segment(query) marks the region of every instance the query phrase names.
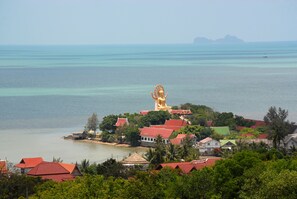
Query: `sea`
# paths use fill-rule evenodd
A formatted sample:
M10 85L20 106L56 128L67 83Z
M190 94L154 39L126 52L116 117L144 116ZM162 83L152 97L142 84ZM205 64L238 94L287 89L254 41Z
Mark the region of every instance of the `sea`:
M188 44L119 45L18 46L0 46L0 159L6 159L14 163L18 162L24 157L36 157L40 156L49 161L54 158L60 158L65 162L79 162L84 159L99 163L109 158L115 158L119 160L133 152L141 149L77 142L63 139L64 135L83 130L88 118L93 113L97 113L100 120L107 114L131 113L154 109L154 103L150 95L156 84L162 84L168 94L167 104L172 106L189 102L195 104L206 105L220 112L229 112L249 118L262 119L271 105L289 110L289 120L297 123L297 42L267 42L260 43L198 45Z

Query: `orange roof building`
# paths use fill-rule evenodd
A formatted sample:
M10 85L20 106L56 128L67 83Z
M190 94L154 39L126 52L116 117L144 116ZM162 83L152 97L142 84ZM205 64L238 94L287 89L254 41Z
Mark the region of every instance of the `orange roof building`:
M176 131L182 128L183 127L188 125L187 121L178 119L172 119L170 120L166 120L164 124L162 125L151 125L151 127L158 128L172 129L172 130Z
M29 176L37 176L42 178L43 179L48 179L53 180L57 182L59 182L67 180L71 180L75 178L76 176L80 176L82 175L78 168L75 164L70 164L55 162L41 162L41 163L37 165L33 168L26 174Z
M180 169L182 173L187 174L194 170L199 170L205 167L210 167L215 165L216 161L220 160L222 158L210 158L201 160L196 160L189 162L184 162L170 163L166 163L160 164L157 168L157 170L161 170L163 168L170 167L168 168L175 169Z
M126 118L118 118L116 124L115 125L116 127L123 126L126 124L127 125L129 125L128 119Z
M185 138L186 138L187 134L178 134L176 138L170 139L170 143L172 143L174 145L180 145ZM196 139L195 141L196 136L193 134L189 134L191 140L193 140L193 144L194 146Z
M143 146L154 146L157 136L159 135L163 138L163 142L166 144L169 142L169 138L173 132L173 130L171 129L159 128L149 127L145 127L141 129L140 128L141 144Z
M4 160L0 160L0 174L6 174L8 171L7 166L7 162Z
M20 162L20 163L15 165L15 167L20 168L22 173L26 173L27 172L31 169L35 167L37 165L44 161L42 157L35 157L33 158L23 158Z

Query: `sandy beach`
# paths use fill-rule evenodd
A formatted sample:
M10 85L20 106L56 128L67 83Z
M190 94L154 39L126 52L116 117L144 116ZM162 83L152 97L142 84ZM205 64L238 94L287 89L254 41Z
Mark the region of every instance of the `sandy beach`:
M86 139L82 140L73 140L76 142L94 143L95 144L106 145L120 147L133 148L143 150L147 150L150 148L148 147L139 146L135 147L131 147L130 145L126 144L122 144L112 143L104 142L96 140L91 140Z

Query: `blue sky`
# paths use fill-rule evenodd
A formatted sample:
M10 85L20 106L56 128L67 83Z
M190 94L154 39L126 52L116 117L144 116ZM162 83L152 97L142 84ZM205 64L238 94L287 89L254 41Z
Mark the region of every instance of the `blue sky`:
M203 1L199 0L0 0L0 44L122 44L191 43L196 36L204 36L213 39L220 38L227 34L235 35L247 41L280 41L297 40L297 0L207 0Z

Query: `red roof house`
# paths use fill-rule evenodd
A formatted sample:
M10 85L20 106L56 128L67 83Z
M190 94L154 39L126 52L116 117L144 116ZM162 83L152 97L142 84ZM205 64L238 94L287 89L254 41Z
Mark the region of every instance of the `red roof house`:
M178 134L176 138L171 139L170 142L171 143L175 145L180 145L185 138L186 138L187 134ZM194 140L196 136L193 134L189 134L190 138Z
M166 163L160 164L157 168L157 170L159 170L163 168L168 167L174 169L179 169L184 173L186 174L194 170L199 170L205 167L210 167L215 165L216 161L220 160L222 158L209 158L207 159L200 160L196 160L189 162L184 162L170 163Z
M159 135L163 136L162 137L162 138L167 139L169 138L173 131L172 129L159 128L149 127L145 127L140 130L140 136L144 137L148 137L155 138Z
M42 157L36 157L32 158L23 158L20 162L20 163L15 165L15 167L20 168L22 172L23 173L24 173L26 169L27 171L33 168L37 165L44 161Z
M81 173L75 164L70 164L55 162L41 162L41 163L37 165L33 168L26 174L29 176L37 176L42 178L43 179L48 179L53 180L59 182L73 179L77 176L81 176L82 175Z
M156 139L159 134L163 139L163 141L166 145L167 144L171 135L173 131L172 129L159 128L149 127L145 127L141 129L140 128L141 144L143 146L154 146L155 142Z
M268 138L268 134L259 134L257 138L260 139L267 139Z
M151 125L151 127L158 128L172 129L172 130L176 131L180 129L184 126L187 126L188 125L187 121L183 120L175 119L170 119L172 120L167 120L166 119L165 124L161 125Z
M117 127L125 125L125 124L128 125L129 123L127 118L118 118L116 123L115 126Z
M8 172L7 165L6 161L4 160L0 160L0 174L6 174Z
M147 110L143 110L139 112L141 113L139 114L144 115L146 115L151 111Z
M178 119L169 119L171 120L166 120L164 125L167 126L179 126L183 127L181 126L186 126L188 125L187 121Z

